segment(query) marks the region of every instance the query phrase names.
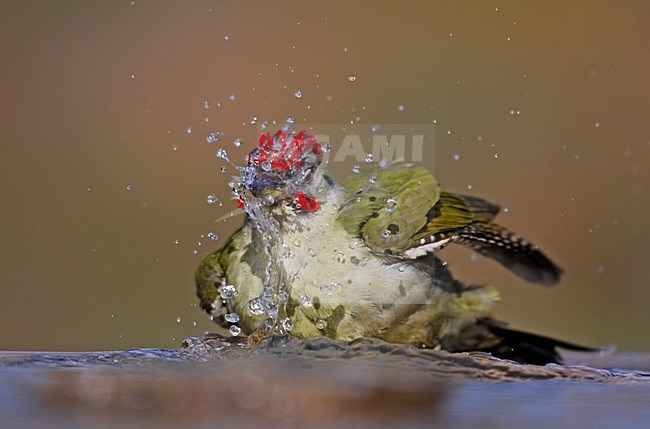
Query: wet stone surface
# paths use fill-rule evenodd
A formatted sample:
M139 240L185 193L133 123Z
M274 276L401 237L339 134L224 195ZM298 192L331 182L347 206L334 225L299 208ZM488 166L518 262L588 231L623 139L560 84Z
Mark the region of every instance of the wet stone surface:
M127 425L156 425L160 427L210 427L262 425L268 427L394 426L411 427L491 427L543 427L572 424L578 427L639 427L650 418L647 400L650 395L650 358L647 354L622 355L574 354L567 356L568 365L522 365L494 358L483 353L450 353L364 339L349 343L322 338L302 340L286 337L268 338L249 350L244 338L210 335L185 339L180 350L140 349L112 352L62 353L0 352L0 427L117 427ZM603 369L587 366L588 362L597 362ZM638 370L611 369L632 366Z

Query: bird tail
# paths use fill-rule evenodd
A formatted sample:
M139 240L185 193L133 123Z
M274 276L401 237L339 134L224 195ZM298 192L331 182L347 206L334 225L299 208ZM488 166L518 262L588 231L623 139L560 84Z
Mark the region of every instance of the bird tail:
M490 319L482 319L478 323L486 328L493 338L490 344L480 350L491 354L496 357L507 359L527 364L544 365L548 363L563 363L561 354L559 353L558 348L569 350L592 352L597 350L595 349L535 334L520 331L507 328L495 321Z

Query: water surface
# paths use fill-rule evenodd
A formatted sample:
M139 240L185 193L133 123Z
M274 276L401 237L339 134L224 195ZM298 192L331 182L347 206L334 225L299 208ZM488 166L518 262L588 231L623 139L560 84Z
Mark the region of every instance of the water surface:
M577 427L640 427L649 420L650 376L650 355L622 355L572 354L567 358L572 364L539 366L523 365L494 358L483 353L453 353L420 349L368 339L348 343L321 338L298 340L278 337L265 340L250 350L243 339L210 336L186 338L180 350L154 349L134 349L125 351L81 353L0 353L0 411L2 427L108 427L154 425L161 427L220 427L231 424L240 427L255 425L287 427L373 426L448 427L542 427L571 425ZM609 365L609 369L586 366L590 359ZM632 363L642 370L612 369Z

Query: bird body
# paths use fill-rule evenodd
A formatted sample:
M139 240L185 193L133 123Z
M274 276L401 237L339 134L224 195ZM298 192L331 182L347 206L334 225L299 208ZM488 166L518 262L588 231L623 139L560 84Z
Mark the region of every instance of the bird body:
M387 341L442 348L452 351L485 350L516 359L540 362L559 360L555 347L564 343L506 329L491 317L492 306L500 298L495 288L488 285L467 285L453 278L437 254L446 244L457 243L466 245L495 260L528 281L551 286L559 280L562 271L531 244L492 221L500 208L479 198L445 192L427 169L404 163L397 163L350 176L338 183L331 178L320 145L308 133L280 133L262 135L259 146L249 156L237 193L248 215L243 227L234 234L222 248L205 257L197 272L197 285L202 307L225 327L235 323L246 334L252 334L270 318L284 322L285 332L298 337L326 336L342 340L371 337ZM520 345L533 342L534 347Z

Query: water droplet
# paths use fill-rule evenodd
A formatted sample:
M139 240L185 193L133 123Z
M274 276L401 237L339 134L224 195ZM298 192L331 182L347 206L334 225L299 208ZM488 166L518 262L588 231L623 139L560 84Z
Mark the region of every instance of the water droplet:
M236 313L228 313L224 315L224 319L228 322L231 323L238 323L240 319L238 314Z
M468 190L472 190L473 186L470 184L468 184L467 187Z
M229 98L231 101L235 101L237 97L236 96L234 93L230 95Z
M178 144L173 144L172 146L172 150L175 152L179 150L180 149L180 145Z
M404 111L405 107L404 105L398 105L398 111Z
M297 98L301 98L302 96L302 92L299 90L295 92L294 95Z
M286 317L281 323L284 330L289 332L293 330L294 326L293 323L290 318Z
M130 78L131 76L131 79L135 79L135 74L131 74Z
M206 199L207 203L211 205L217 202L218 201L218 197L213 193L211 193L207 195Z
M352 172L356 174L357 174L361 172L361 167L358 165L354 165L352 169Z
M355 82L357 78L355 77L357 76L350 75L352 76L348 76L348 80L351 82Z
M203 107L205 108L203 109L207 109L206 110L210 108L210 105L208 101L204 101Z
M600 128L600 124L599 122L595 122L594 127L596 128Z
M227 171L227 167L223 166L221 167L219 168L221 169L219 169L221 173L226 173Z
M286 119L286 123L292 125L290 124L294 124L295 121L293 117L289 117Z
M358 265L360 263L360 259L354 255L350 257L350 262L355 265Z
M312 307L313 306L313 302L311 297L309 295L303 294L304 295L300 295L299 299L303 307L308 308Z
M225 300L228 300L233 298L234 297L238 296L238 292L234 285L230 284L231 285L224 285L219 288L219 293L221 298Z
M498 153L495 153L494 156L495 159L498 159L499 156Z
M312 257L315 257L316 256L316 252L313 248L309 248L308 250L308 254Z
M336 261L340 263L345 263L345 255L343 253L339 252L338 252L336 256Z
M133 186L129 184L126 186L126 190L128 191L132 191L133 190Z
M249 301L248 305L248 309L251 314L255 315L259 315L265 312L262 306L261 300L258 298L254 298Z
M386 211L391 212L395 211L397 208L397 202L395 199L391 198L388 198L386 202Z
M317 329L322 330L324 330L327 326L327 322L323 319L318 318L314 321Z
M333 283L329 284L324 284L320 286L320 290L322 295L329 297L339 293L342 289L342 285L338 283Z
M226 149L221 148L217 150L216 155L217 157L222 159L228 162L230 162Z
M509 112L509 114L513 116L517 116L521 115L521 114L520 110L516 109L510 109Z
M405 270L404 266L399 266L398 268L398 272L403 273Z
M176 239L174 241L174 245L178 245L180 244L180 240Z
M377 182L377 178L373 172L368 180L370 184L375 184Z
M391 236L391 232L388 230L384 230L381 234L383 238L389 238Z
M262 200L265 206L272 206L276 201L275 197L272 195L265 195Z
M176 323L181 323L181 317L179 316L178 318L177 316Z
M224 38L225 41L229 41L230 40L230 36L229 35L225 35Z
M381 128L379 124L374 124L373 126L372 124L371 131L374 132L378 132L380 129Z
M191 134L192 132L192 128L191 126L187 128L186 131L187 134Z
M219 237L218 236L218 235L213 232L208 232L207 235L208 238L213 241L217 241Z
M212 143L217 141L220 139L221 133L217 131L210 133L206 138L207 143Z
M241 332L241 328L235 325L231 325L233 326L230 326L229 331L232 336L236 336L240 334Z
M233 141L233 145L238 148L242 146L243 142L242 139L238 138L237 138Z
M367 155L366 153L365 162L368 163L372 163L374 158L373 154L368 153Z

